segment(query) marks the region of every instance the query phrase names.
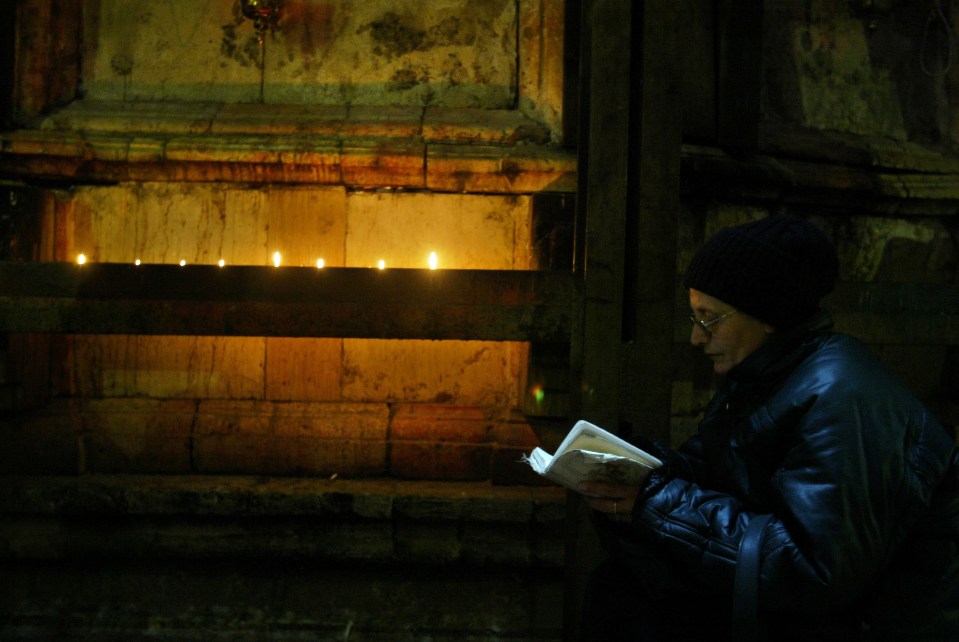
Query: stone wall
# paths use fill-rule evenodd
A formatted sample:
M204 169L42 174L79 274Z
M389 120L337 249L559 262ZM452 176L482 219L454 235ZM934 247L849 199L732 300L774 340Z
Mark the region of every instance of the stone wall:
M959 405L950 378L959 363L959 352L947 337L928 336L917 327L913 334L902 319L927 316L934 319L953 313L959 296L953 289L951 302L914 298L928 284L949 297L949 287L955 283L959 254L956 243L956 220L938 216L918 217L874 216L858 213L850 216L824 215L798 207L791 214L808 218L836 242L840 260L839 288L855 289L867 285L903 289L889 292L899 301L875 302L875 312L849 313L849 300L840 294L827 297L823 306L834 315L837 330L848 333L866 342L885 365L901 379L914 394L924 401L952 435L959 438ZM704 363L699 352L688 345L688 326L677 330L677 363L681 364L672 389L673 424L670 440L676 446L695 433L698 421L717 385L709 363ZM769 207L732 201L690 212L682 233L685 238L706 238L716 230L782 211L780 207ZM680 253L679 279L692 256L691 245ZM867 310L870 301L864 300L859 303Z
M58 477L6 479L0 494L2 575L0 586L0 632L5 640L80 639L153 639L182 640L239 639L304 640L458 640L469 630L470 639L560 639L564 501L553 489L514 488L493 493L486 484L422 484L415 486L384 482L210 476L206 477L87 475L82 482Z
M70 174L70 189L42 191L33 246L20 255L33 260L101 263L271 265L277 252L284 266L424 268L434 252L439 269L522 270L532 268L534 194L543 191L569 192L574 186L574 155L558 146L563 137L564 7L561 2L406 3L284 2L280 21L261 34L231 0L150 5L122 0L94 3L68 15L38 0L15 12L24 45L17 59L14 116L24 128L9 133L5 148L29 174ZM537 440L517 419L526 401L527 343L490 341L123 335L11 336L9 349L22 407L36 410L28 420L35 429L65 406L42 409L50 399L73 399L85 418L79 432L53 422L41 431L63 445L53 457L28 449L9 455L19 471L48 460L64 471L129 470L148 461L148 445L169 454L148 464L152 470L202 472L249 469L272 474L400 475L409 478L491 478L501 446L516 454ZM73 102L36 107L49 48L75 48L79 77ZM414 440L393 429L391 418L409 404L422 404L418 417L473 412L475 425L456 433L419 429ZM191 409L167 438L152 417L134 420L151 400ZM377 426L353 433L354 404L366 405ZM231 420L213 439L203 418L213 406ZM291 435L273 418L292 415L318 422ZM264 434L283 434L268 452L253 452ZM441 455L419 458L402 455L415 444ZM336 465L335 445L361 448ZM82 23L80 40L60 20ZM503 481L529 480L520 467ZM232 444L206 456L203 449L222 442ZM132 453L111 463L105 453ZM121 435L117 416L131 422ZM321 453L308 453L306 444L324 447Z
M815 2L764 2L761 73L754 87L762 108L757 147L736 156L738 162L702 172L696 165L706 157L691 150L678 237L677 283L697 246L718 229L777 212L810 219L836 243L840 258L839 291L825 302L839 329L860 338L925 402L953 435L959 436L959 409L953 377L959 363L954 327L959 295L959 193L957 186L956 126L957 118L955 24L949 21L959 8L955 2L942 3L942 12L908 2ZM673 382L671 443L678 444L695 431L697 421L716 384L708 368L688 346L688 327L677 327L676 377ZM697 141L717 135L696 103L687 103L692 114L686 126L688 139ZM683 88L686 96L698 97L702 89L691 84Z
M256 336L198 336L12 333L4 336L0 380L3 391L0 509L0 637L7 639L558 639L563 635L565 492L535 477L520 457L540 441L523 409L530 345L522 341ZM0 58L15 78L0 134L0 178L11 181L1 209L5 260L99 264L272 266L276 251L283 267L423 269L435 251L438 279L448 270L511 271L533 269L534 230L543 192L568 195L575 189L575 152L564 148L564 2L546 1L359 2L286 0L278 26L259 37L234 0L68 3L28 0L4 11L17 35L16 58Z
M5 358L22 396L7 401L0 466L8 475L0 493L3 637L29 639L69 636L207 638L211 632L282 639L560 639L564 582L585 568L568 568L564 492L535 485L518 458L535 443L553 446L574 407L569 346L486 342L319 338L10 335ZM48 0L23 0L15 97L7 110L17 129L0 133L0 167L15 220L1 219L16 260L73 260L82 251L93 261L270 265L277 250L286 264L370 267L418 267L436 250L441 268L568 269L573 261L572 206L579 181L566 119L576 84L562 74L579 64L562 2L286 2L286 17L260 48L251 23L234 15L232 1L147 3L113 0L54 9ZM673 148L650 164L681 166L681 208L642 228L669 238L669 272L677 281L695 248L717 228L775 212L810 218L838 242L842 287L827 303L841 329L862 337L953 430L959 426L954 380L959 369L956 299L959 184L954 88L959 74L924 29L930 15L912 2L765 1L761 34L736 32L738 2L673 2L679 43L654 61L630 60L652 76L673 62L683 69L668 105L643 104L682 121ZM668 426L634 424L634 428L677 444L692 433L716 382L702 356L689 347L684 292L677 286L668 363L652 364L670 383ZM737 87L752 91L760 121L741 139L720 130L743 96L722 95L719 72L745 75ZM646 354L624 356L620 412L632 420L633 375L651 366ZM735 45L762 51L754 79L722 57L731 22ZM612 181L627 184L628 168L603 168ZM660 291L640 273L636 290ZM666 184L661 202L680 201Z
M89 100L253 102L316 105L437 105L499 109L509 108L517 101L519 44L518 3L503 0L469 3L458 1L424 3L408 0L397 2L364 2L287 0L275 28L266 33L261 50L253 23L237 12L233 0L144 4L135 0L108 0L95 6L85 21L84 79Z
M525 401L527 345L515 342L255 337L193 337L114 335L67 335L53 339L59 359L51 378L49 397L78 400L36 411L24 432L40 430L62 445L56 453L30 448L28 439L8 457L12 462L68 461L78 439L83 453L64 472L163 472L342 475L346 477L396 475L407 478L490 479L494 460L504 448L516 459L537 440L516 412ZM71 261L83 253L88 262L194 264L269 265L278 251L283 265L339 267L392 268L427 268L429 255L435 253L440 273L445 269L529 269L530 261L531 198L524 196L355 192L337 188L270 188L172 183L143 183L116 186L79 188L58 198L41 234L41 245L50 250L46 260ZM83 418L78 426L56 419L74 412ZM512 481L527 479L518 465Z

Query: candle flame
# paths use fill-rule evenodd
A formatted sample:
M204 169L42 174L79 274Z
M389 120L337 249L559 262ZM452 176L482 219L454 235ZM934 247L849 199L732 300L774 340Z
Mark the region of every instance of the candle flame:
M220 260L219 258L218 265L219 267L223 267L225 264L225 260L221 258Z
M319 258L316 262L316 267L319 268L323 268L325 265L325 261L323 258Z
M279 251L273 253L273 262L275 267L279 267L281 264L281 255Z
M186 265L186 263L185 259L181 259L179 262L179 264L181 267Z
M385 260L381 259L378 262L378 268L381 270L385 269L386 265Z
M86 258L85 254L81 253L77 256L77 262L80 266L81 265L85 264L87 259Z
M141 261L138 257L136 260L135 258L134 264L138 266L141 264Z
M437 269L438 265L438 258L436 252L431 252L429 255L428 264L430 269L433 270Z

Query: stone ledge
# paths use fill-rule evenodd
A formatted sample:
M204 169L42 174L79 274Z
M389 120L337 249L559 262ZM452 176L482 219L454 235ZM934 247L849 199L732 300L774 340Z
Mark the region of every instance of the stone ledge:
M557 487L494 486L481 482L428 482L393 480L367 480L189 475L131 475L33 476L6 475L0 478L0 513L27 515L95 515L275 517L352 517L374 519L423 519L447 521L530 523L555 523L565 518L565 492Z
M762 132L758 149L753 151L733 150L690 144L683 144L681 155L685 191L700 194L723 194L756 201L784 202L805 207L811 206L822 212L834 211L847 216L851 211L900 216L954 216L959 195L959 154L903 141L896 141L818 130L765 127Z
M209 181L335 184L358 188L387 188L496 193L574 192L576 187L576 154L551 142L545 126L514 110L375 107L129 103L77 101L39 121L34 127L0 133L0 171L16 176L93 181Z
M906 140L795 126L767 122L760 125L759 152L782 158L835 164L894 172L940 174L959 174L959 154L947 146L931 146Z
M550 129L519 111L495 109L360 105L308 105L245 103L214 103L78 100L38 120L32 128L45 131L103 133L144 136L155 135L193 135L233 137L245 135L260 135L273 137L304 136L345 140L369 138L415 139L427 142L549 145Z

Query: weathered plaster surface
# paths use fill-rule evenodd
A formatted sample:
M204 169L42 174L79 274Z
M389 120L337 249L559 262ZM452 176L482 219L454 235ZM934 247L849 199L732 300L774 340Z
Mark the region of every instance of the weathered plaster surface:
M237 12L233 0L171 0L149 3L138 0L103 0L87 28L85 89L91 99L203 101L332 104L417 105L441 104L450 107L509 108L515 103L517 88L517 4L509 0L439 0L426 3L415 0L367 1L335 0L286 0L277 30L267 33L261 48L252 23Z
M939 220L915 220L888 218L850 217L837 226L841 229L835 238L840 257L842 273L848 281L924 282L935 282L948 278L955 272L957 261L955 244L943 222Z
M905 140L906 134L895 85L887 70L872 65L863 22L845 16L832 14L835 3L828 3L831 8L814 11L810 23L796 25L792 45L799 74L799 82L806 126L843 131L866 135L889 136Z

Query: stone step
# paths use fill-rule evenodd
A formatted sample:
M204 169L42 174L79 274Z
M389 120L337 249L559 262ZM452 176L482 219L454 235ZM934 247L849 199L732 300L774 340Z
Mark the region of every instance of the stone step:
M0 571L0 639L11 641L44 640L191 641L195 642L261 640L299 642L310 640L471 642L513 640L557 641L562 639L563 584L561 571L440 570L420 567L392 568L357 568L297 561L280 563L220 562L160 563L148 560L118 562L104 559L51 563L7 564Z
M564 556L565 493L557 487L498 487L476 482L408 482L392 480L358 480L186 475L87 475L74 477L56 476L7 476L0 478L0 558L46 560L109 558L139 559L302 560L372 564L404 564L504 566L515 568L562 568Z

